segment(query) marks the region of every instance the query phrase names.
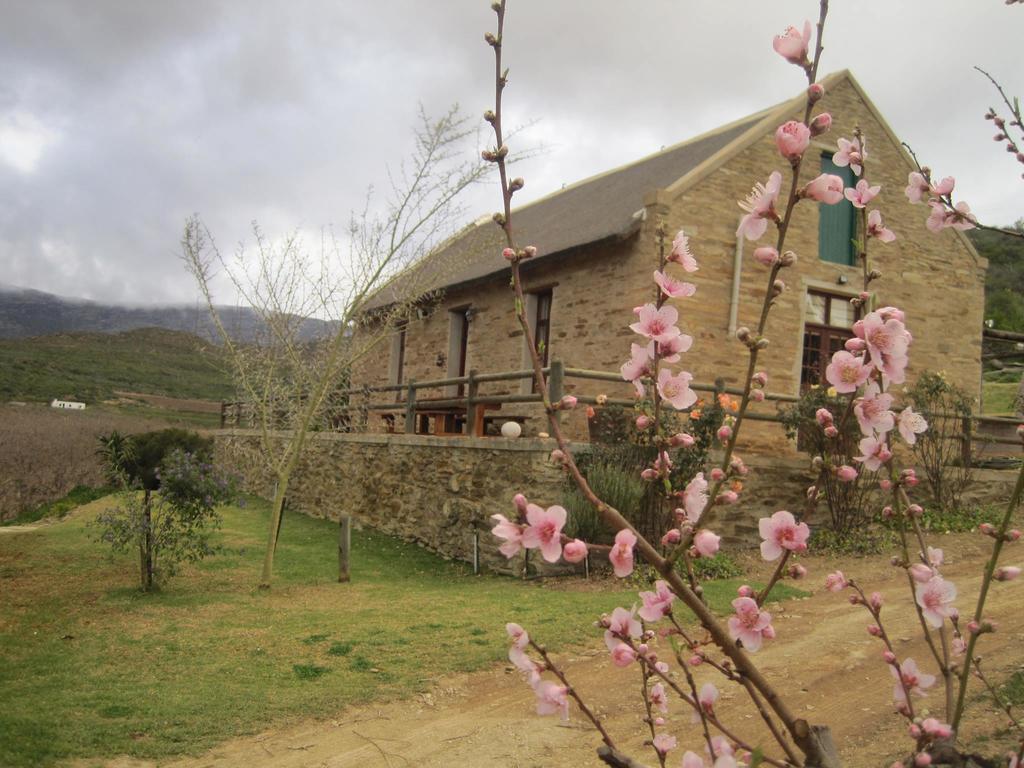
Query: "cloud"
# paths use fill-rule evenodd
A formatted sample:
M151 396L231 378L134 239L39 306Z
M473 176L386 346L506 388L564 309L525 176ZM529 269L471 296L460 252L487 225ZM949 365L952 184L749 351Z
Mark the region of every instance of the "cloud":
M224 0L219 3L46 0L30 3L6 1L0 48L0 252L7 282L100 300L192 301L196 293L177 256L184 218L198 211L227 249L246 237L253 218L273 237L297 228L312 233L329 224L342 231L350 210L361 208L367 187L386 185L385 168L408 154L418 103L437 113L456 101L475 117L491 104L491 54L481 35L494 24L487 0L421 3L398 0L353 3L301 0L285 4ZM521 147L545 145L546 151L524 162L518 172L527 179L523 202L790 97L800 88L799 72L771 52L772 34L817 12L813 0L748 3L594 0L510 0L505 55L512 74L505 101L511 123L536 123L515 139ZM994 1L973 4L969 15L956 0L908 0L900 3L835 3L826 36L825 71L850 67L900 135L940 174L958 177L958 191L984 219L1003 224L1019 218L1019 168L991 140L991 125L980 119L996 95L971 66L983 65L1015 93L1024 90L1016 60L1024 10ZM496 206L493 188L478 188L467 200L472 218Z

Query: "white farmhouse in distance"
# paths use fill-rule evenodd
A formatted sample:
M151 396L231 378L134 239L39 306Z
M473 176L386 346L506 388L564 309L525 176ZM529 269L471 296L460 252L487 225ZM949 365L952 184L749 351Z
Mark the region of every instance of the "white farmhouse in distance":
M81 410L86 408L86 404L81 402L69 401L54 399L51 403L52 408L60 409Z

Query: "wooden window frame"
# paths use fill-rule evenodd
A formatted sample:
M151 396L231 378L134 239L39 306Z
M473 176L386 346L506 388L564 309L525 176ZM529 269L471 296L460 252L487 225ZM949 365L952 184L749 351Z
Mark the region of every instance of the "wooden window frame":
M839 325L835 325L831 322L832 306L834 300L849 301L850 297L816 289L808 289L805 297L809 300L811 296L819 296L825 298L824 323L818 323L804 320L801 350L800 383L800 392L806 392L811 386L824 384L825 380L825 370L832 355L836 350L832 344L832 340L839 340L838 349L842 349L846 340L854 336L851 328ZM815 333L820 336L816 350L819 356L819 369L816 373L817 381L811 381L808 375L809 366L806 361L809 348L808 343L808 333ZM860 308L854 308L854 322L860 319ZM806 314L806 305L803 310Z

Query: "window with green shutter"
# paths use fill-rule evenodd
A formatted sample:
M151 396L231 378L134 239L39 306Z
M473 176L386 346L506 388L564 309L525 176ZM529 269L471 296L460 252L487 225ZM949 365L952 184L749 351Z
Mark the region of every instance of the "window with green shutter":
M819 203L819 256L822 260L838 264L851 265L855 263L855 250L853 242L856 236L856 227L855 208L849 200L844 199L835 205ZM821 160L821 172L836 175L843 179L845 188L855 186L855 176L849 167L839 167L833 163L831 154L823 154Z

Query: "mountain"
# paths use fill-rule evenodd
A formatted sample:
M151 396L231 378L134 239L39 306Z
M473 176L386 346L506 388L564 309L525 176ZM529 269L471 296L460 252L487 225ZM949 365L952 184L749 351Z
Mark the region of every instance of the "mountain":
M170 305L145 307L114 305L63 297L36 290L0 285L0 340L48 335L58 333L89 332L114 333L143 328L159 328L190 333L205 339L216 340L217 334L205 306ZM250 340L260 332L261 324L253 310L243 307L222 306L218 311L227 330L235 339ZM330 326L326 321L305 319L301 332L302 339L315 338L325 333Z
M77 400L92 404L113 398L116 391L139 392L175 398L213 400L231 400L234 392L228 376L220 367L219 348L185 332L149 328L117 333L63 333L44 336L0 340L0 402L11 400L47 401L55 398Z

